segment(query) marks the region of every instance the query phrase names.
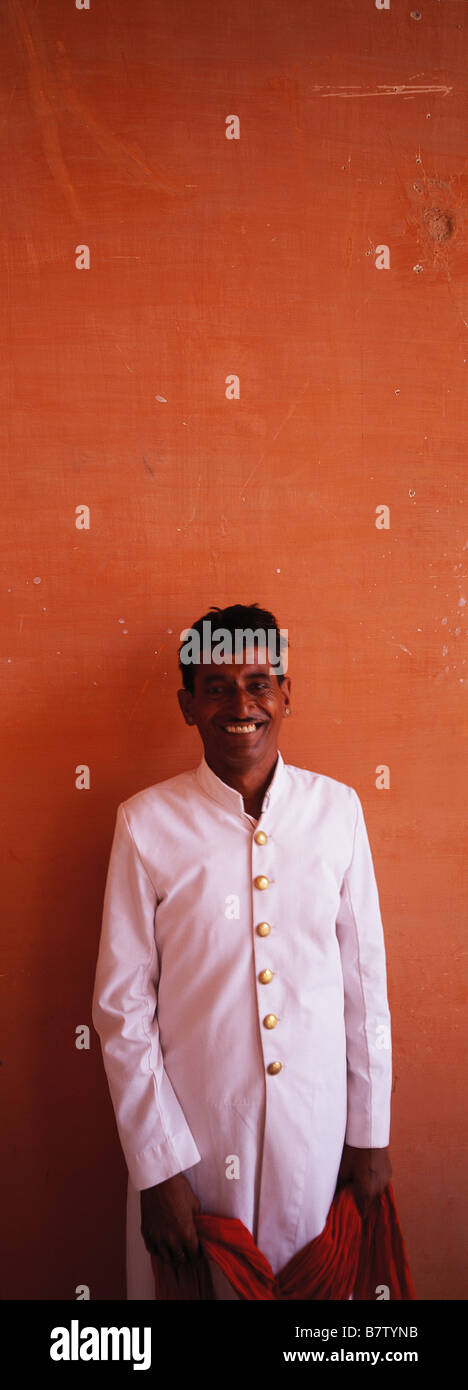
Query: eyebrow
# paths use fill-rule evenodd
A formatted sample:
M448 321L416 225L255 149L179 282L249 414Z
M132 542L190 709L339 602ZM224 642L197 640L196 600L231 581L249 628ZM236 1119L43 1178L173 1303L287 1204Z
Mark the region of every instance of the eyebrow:
M213 683L222 683L227 684L232 678L221 672L217 674L213 673L207 674L202 678L204 687ZM258 678L271 679L271 672L266 669L256 668L249 672L245 673L247 679Z

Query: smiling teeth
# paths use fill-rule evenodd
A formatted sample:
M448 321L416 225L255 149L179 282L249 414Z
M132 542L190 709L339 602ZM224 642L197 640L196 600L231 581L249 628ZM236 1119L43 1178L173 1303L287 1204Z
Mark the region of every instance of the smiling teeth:
M255 723L249 723L251 724L235 725L230 725L224 726L226 731L232 733L246 733L255 731L256 727Z

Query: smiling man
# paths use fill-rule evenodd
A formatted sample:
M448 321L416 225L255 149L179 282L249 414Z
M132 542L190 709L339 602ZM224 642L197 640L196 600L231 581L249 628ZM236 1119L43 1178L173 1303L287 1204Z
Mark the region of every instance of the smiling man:
M391 1055L383 931L371 854L360 801L353 788L321 774L286 764L277 746L284 718L290 715L291 680L287 675L286 641L272 614L254 605L211 610L188 630L196 651L185 638L178 657L184 686L177 694L186 724L197 725L204 752L198 767L141 791L119 805L107 879L93 1008L122 1146L129 1172L127 1218L127 1298L155 1298L151 1251L175 1267L199 1254L195 1217L198 1210L240 1218L277 1273L290 1258L323 1230L337 1186L349 1181L362 1215L392 1176L389 1158ZM235 1297L223 1275L211 1266L216 1298Z

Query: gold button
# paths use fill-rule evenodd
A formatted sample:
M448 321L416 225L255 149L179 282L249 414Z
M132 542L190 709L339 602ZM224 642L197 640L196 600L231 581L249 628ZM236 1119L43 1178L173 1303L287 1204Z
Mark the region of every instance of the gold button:
M264 845L267 841L268 837L266 833L262 831L257 831L254 836L255 842L260 845Z
M273 978L273 972L269 969L265 969L260 972L258 977L260 982L263 984L269 983Z
M270 932L271 928L269 922L260 922L256 927L256 933L262 937L266 937Z
M263 1020L264 1026L268 1029L272 1029L276 1026L278 1021L277 1017L273 1014L267 1014Z
M255 877L254 884L257 889L262 890L266 889L269 885L269 879L262 875Z
M282 1069L282 1064L280 1061L276 1061L269 1064L267 1068L267 1072L271 1075L275 1075L279 1073Z

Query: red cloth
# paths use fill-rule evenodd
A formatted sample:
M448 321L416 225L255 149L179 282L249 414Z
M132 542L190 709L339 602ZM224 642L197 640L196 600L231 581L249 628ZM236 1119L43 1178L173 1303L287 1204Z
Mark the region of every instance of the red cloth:
M180 1264L176 1269L152 1255L157 1299L214 1299L208 1257L217 1263L242 1300L347 1300L353 1292L355 1300L377 1301L379 1285L387 1285L391 1301L416 1299L395 1204L392 1187L389 1183L384 1192L374 1200L367 1218L362 1221L349 1185L335 1195L324 1229L321 1234L296 1253L276 1277L267 1259L257 1247L251 1235L240 1220L201 1213L195 1218L203 1254L199 1260Z

